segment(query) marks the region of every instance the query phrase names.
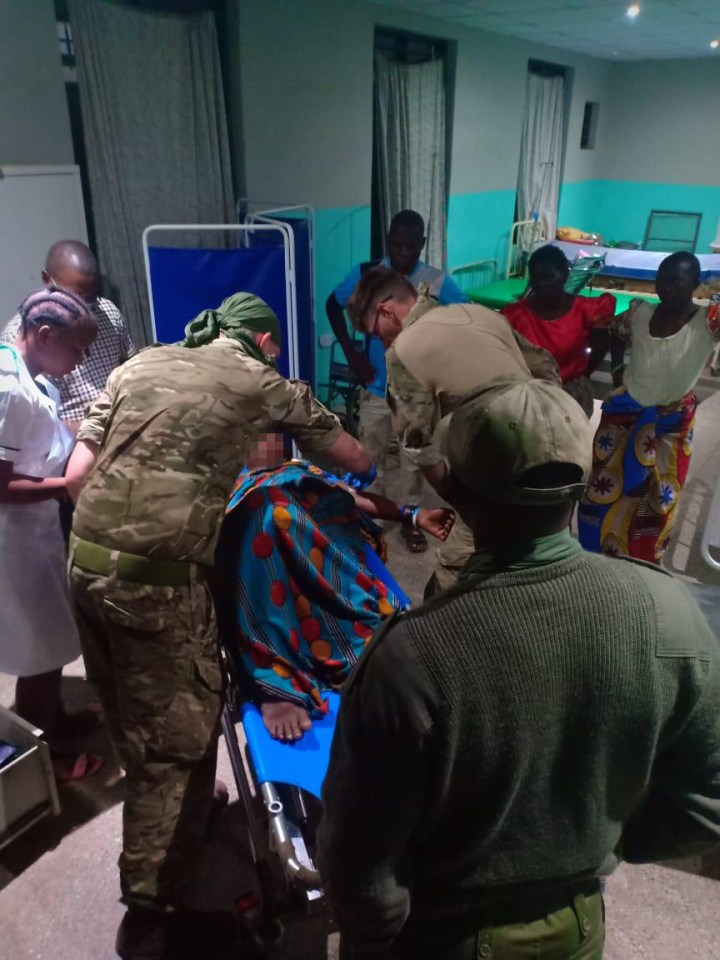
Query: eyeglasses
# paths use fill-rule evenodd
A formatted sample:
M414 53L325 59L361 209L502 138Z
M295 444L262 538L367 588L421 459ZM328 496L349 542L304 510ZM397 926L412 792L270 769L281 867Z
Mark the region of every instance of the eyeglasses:
M378 330L380 315L380 306L388 301L392 298L392 293L380 301L377 305L375 313L374 321L370 330L369 331L369 335L375 337L379 336Z

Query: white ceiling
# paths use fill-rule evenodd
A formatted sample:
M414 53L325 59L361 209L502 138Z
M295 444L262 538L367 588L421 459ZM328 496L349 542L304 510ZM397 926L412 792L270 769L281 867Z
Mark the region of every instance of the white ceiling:
M373 0L382 5L435 17L458 26L475 27L606 59L631 60L720 56L720 49L712 50L710 42L720 38L720 0L637 0L641 8L641 14L631 21L625 14L632 0Z

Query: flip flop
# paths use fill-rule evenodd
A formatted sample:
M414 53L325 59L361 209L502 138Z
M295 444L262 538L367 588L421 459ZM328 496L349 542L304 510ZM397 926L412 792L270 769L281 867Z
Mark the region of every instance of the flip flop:
M420 530L403 527L400 532L402 537L405 541L410 552L418 554L423 553L428 549L428 541L424 535Z
M83 779L93 775L100 770L104 762L103 758L99 756L85 753L77 754L69 754L53 752L51 755L53 760L66 760L72 762L72 767L65 771L61 771L53 764L56 782L60 785Z

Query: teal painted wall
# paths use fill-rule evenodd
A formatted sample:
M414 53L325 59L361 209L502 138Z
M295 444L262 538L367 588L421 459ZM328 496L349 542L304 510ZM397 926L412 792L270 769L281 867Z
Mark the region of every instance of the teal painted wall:
M512 189L453 195L449 199L447 238L447 260L449 269L475 261L492 258L498 261L498 277L504 269L510 228L514 218L516 191Z
M559 224L601 233L607 240L624 240L642 243L649 212L653 209L660 209L703 213L696 253L711 253L709 245L715 238L720 217L720 186L679 184L608 180L591 180L581 182L564 184L561 193Z
M683 210L703 213L697 249L698 253L709 253L709 243L715 239L720 211L720 186L706 186L606 180L586 180L562 185L558 223L601 233L606 239L642 242L648 214L651 209ZM330 330L325 311L325 299L353 265L370 257L370 206L356 206L316 210L317 346L318 385L327 382L331 349L319 345L319 338ZM497 259L498 276L502 276L506 259L509 230L513 220L516 193L514 189L452 195L449 200L447 238L449 268L484 259Z
M561 192L558 216L558 226L572 226L583 230L592 231L599 229L592 225L602 205L604 181L596 180L588 180L580 182L564 183L561 187Z

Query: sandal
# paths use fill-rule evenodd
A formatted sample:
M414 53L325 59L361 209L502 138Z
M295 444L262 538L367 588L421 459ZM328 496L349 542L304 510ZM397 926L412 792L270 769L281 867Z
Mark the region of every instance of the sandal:
M85 753L75 754L52 751L51 755L56 782L60 785L84 779L98 772L104 763L103 757Z
M424 553L428 548L428 542L421 530L403 526L400 531L401 535L405 541L407 546L411 553Z

